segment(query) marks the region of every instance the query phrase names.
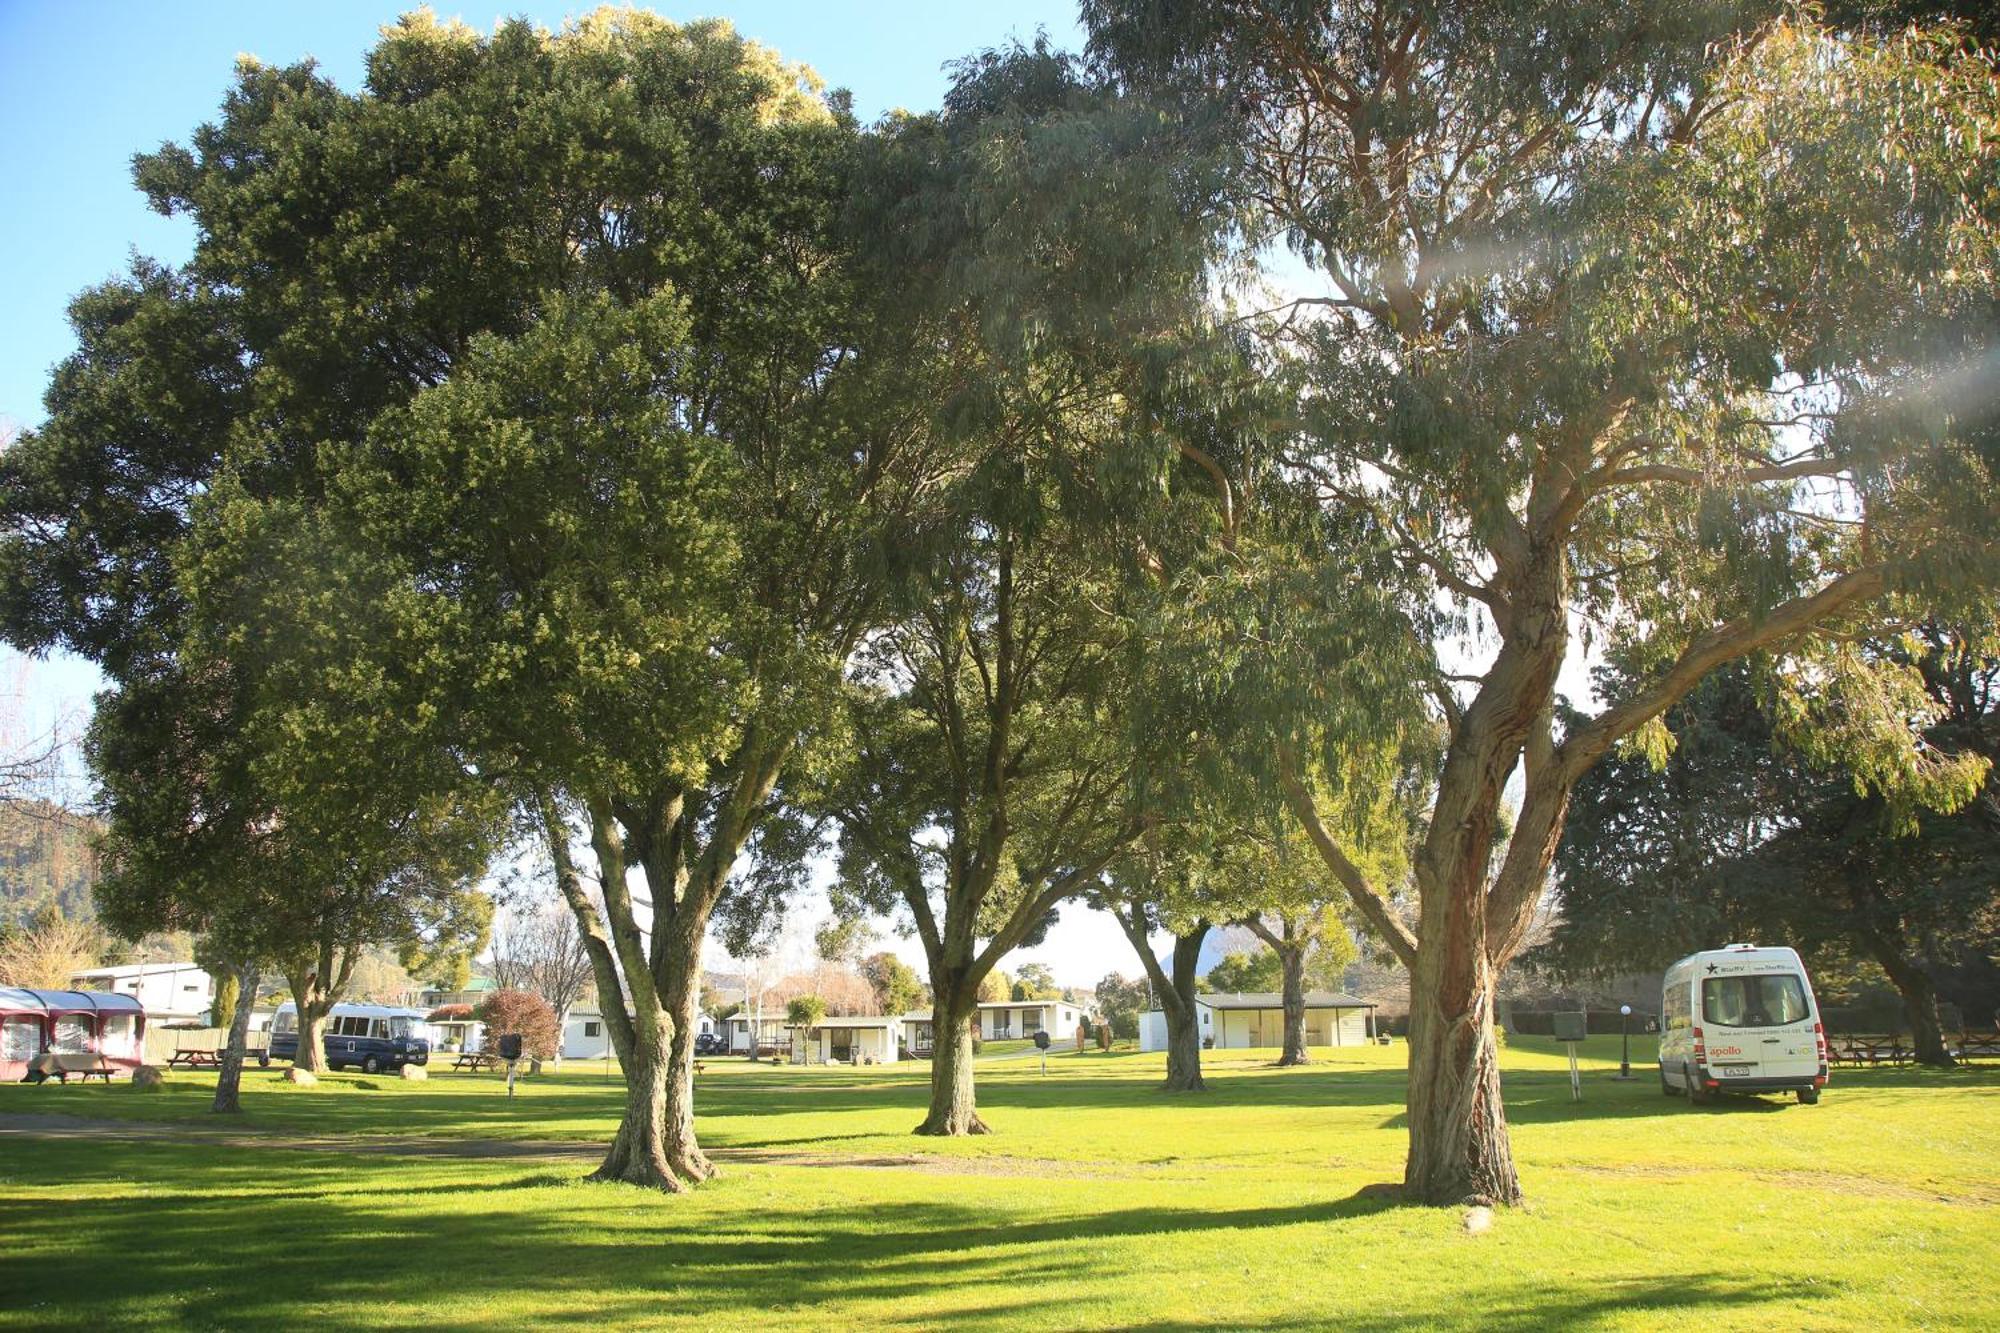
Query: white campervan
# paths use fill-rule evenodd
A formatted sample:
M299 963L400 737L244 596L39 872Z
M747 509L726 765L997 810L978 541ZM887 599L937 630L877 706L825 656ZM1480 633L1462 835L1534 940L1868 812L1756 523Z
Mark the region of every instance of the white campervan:
M1795 1092L1800 1103L1815 1104L1828 1075L1827 1045L1809 978L1797 953L1792 948L1735 944L1685 957L1667 970L1664 981L1659 1056L1662 1093L1685 1095L1692 1104L1719 1092Z

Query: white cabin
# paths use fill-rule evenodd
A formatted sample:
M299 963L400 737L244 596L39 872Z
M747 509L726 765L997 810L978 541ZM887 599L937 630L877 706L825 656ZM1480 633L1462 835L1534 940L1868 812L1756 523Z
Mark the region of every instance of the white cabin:
M900 1016L827 1016L809 1027L788 1025L790 1058L793 1064L887 1064L896 1062L904 1018Z
M70 985L78 990L100 990L135 998L152 1023L183 1022L207 1024L215 999L215 984L209 973L192 963L169 962L121 965L80 970L71 974Z
M1219 1049L1280 1048L1284 1042L1284 1022L1282 994L1274 993L1221 993L1197 996L1198 1029L1204 1046ZM1304 995L1307 1046L1363 1045L1372 1040L1375 1004L1343 993L1314 991ZM1164 1011L1155 1008L1142 1016L1140 1027L1140 1051L1159 1051L1167 1048L1167 1026Z

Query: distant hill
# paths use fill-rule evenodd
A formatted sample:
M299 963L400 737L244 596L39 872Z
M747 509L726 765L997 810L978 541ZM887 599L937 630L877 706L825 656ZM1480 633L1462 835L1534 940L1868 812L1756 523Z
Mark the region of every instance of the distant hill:
M45 902L53 900L68 918L94 918L93 889L99 875L93 843L103 826L97 821L42 801L0 801L0 923L19 921Z
M1197 976L1205 976L1230 953L1254 953L1265 946L1248 927L1232 925L1212 928L1203 941L1196 964ZM1171 974L1173 953L1170 948L1159 957L1160 967Z

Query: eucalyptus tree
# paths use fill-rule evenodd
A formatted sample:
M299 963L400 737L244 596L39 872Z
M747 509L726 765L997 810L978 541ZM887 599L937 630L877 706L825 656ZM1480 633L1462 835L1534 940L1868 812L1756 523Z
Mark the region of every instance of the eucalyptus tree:
M1527 0L1441 7L1399 0L1307 6L1086 0L1094 53L1132 87L1209 105L1234 124L1247 248L1286 245L1315 285L1262 324L1272 356L1301 375L1303 427L1275 452L1306 496L1384 543L1410 578L1403 624L1374 649L1416 659L1446 731L1432 811L1413 863L1418 921L1406 926L1315 809L1292 722L1275 725L1270 749L1294 810L1332 873L1413 976L1407 1193L1419 1200L1519 1199L1491 1034L1494 985L1533 920L1575 782L1618 742L1658 743L1660 714L1719 664L1765 648L1824 653L1898 587L1990 582L1994 572L1993 460L1968 447L1956 421L1991 385L1964 321L1990 308L1995 282L1995 123L2000 80L1949 36L1841 37L1776 4L1649 8ZM1578 630L1628 650L1639 669L1630 691L1559 730L1554 689ZM1449 659L1428 661L1441 610L1464 631ZM1212 484L1226 513L1249 504L1227 475ZM1353 548L1323 545L1307 557L1339 566ZM1502 794L1518 771L1521 797L1509 821Z
M926 951L937 1041L930 1107L919 1134L965 1134L987 1129L976 1110L969 1027L981 989L1009 950L1038 939L1062 902L1088 892L1141 826L1130 799L1134 752L1123 710L1136 647L1121 602L1135 547L1115 517L1122 495L1147 491L1146 478L1106 463L1144 423L1133 406L1162 372L1151 351L1177 337L1202 295L1210 241L1186 202L1214 189L1196 127L1106 92L1069 59L1037 42L964 61L938 115L891 122L878 137L862 222L875 238L868 271L880 286L901 291L908 326L921 331L953 392L927 420L926 431L958 464L941 496L942 523L911 551L912 581L894 619L865 642L853 672L855 768L823 796L839 825L845 906L902 912Z
M1115 866L1106 891L1097 896L1096 905L1111 913L1138 955L1167 1029L1166 1074L1161 1090L1176 1093L1205 1091L1200 1054L1202 1047L1197 1001L1200 951L1219 914L1226 919L1238 905L1215 896L1203 873L1212 868L1212 855L1174 831L1155 828L1147 841ZM1151 939L1162 932L1171 937L1165 962L1155 954Z
M839 828L841 878L835 903L850 916L864 910L899 912L922 943L928 966L935 1040L929 1111L916 1132L946 1136L988 1131L976 1109L971 1028L983 984L1012 949L1040 941L1061 903L1088 891L1137 830L1125 800L1128 775L1116 698L1121 653L1114 626L1091 603L1104 594L1048 490L1030 481L1043 466L999 455L969 481L961 536L937 551L924 597L905 617L871 637L856 665L850 727L858 761L825 798Z

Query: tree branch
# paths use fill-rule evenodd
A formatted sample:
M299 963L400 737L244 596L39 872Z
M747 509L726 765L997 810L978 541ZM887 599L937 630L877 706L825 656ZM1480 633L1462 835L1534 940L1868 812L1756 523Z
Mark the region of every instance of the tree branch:
M1297 758L1286 743L1279 746L1280 780L1289 805L1306 830L1325 863L1367 919L1406 967L1415 967L1419 942L1392 910L1386 898L1366 882L1360 871L1338 846L1319 818L1317 809L1303 781Z

